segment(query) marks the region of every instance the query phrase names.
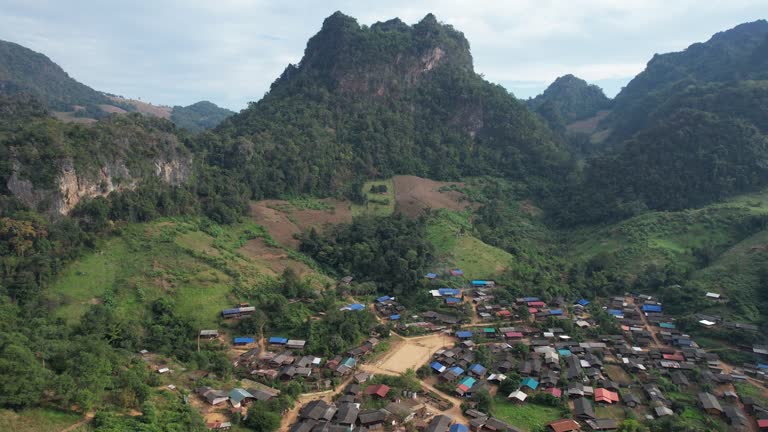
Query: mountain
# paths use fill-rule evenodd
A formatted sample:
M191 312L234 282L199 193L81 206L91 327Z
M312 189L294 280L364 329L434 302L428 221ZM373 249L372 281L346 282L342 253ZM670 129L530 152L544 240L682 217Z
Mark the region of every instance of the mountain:
M707 42L694 44L684 51L654 56L645 70L629 83L615 99L611 113L600 123L608 137L602 146L610 152L590 161L584 171L584 181L569 194L573 207L566 206L569 216L580 215L593 222L606 218L616 220L647 210L677 210L704 205L735 194L757 190L768 185L768 58L764 55L768 46L768 21L759 20L716 34Z
M612 129L608 141L619 143L653 122L655 118L663 117L670 111L669 100L678 98L686 93L701 92L701 86L708 93L712 94L735 83L768 80L768 20L760 20L736 26L732 29L715 34L707 42L691 44L685 51L663 54L656 54L648 63L645 70L636 77L616 96L612 113L604 122L604 126ZM665 113L659 112L660 106Z
M320 31L308 41L301 63L287 67L264 98L224 122L216 130L217 141L206 137L211 163L235 169L250 186L254 197L307 193L325 194L343 192L355 193L357 180L401 174L411 174L438 179L456 179L462 176L482 174L503 176L541 187L561 176L568 154L548 128L520 102L501 87L484 81L474 70L468 43L463 34L449 25L440 24L431 13L412 27L397 19L361 27L355 19L337 12L325 20Z
M174 106L171 112L170 120L179 127L184 128L192 132L199 132L205 129L210 129L216 127L225 119L235 114L233 111L220 107L208 101L201 101L185 107L179 106Z
M548 118L547 113L553 113L562 118L562 123L567 124L594 116L599 111L610 107L611 101L598 86L591 84L573 75L569 74L557 78L543 93L526 102L530 108Z
M36 96L47 104L52 111L75 112L78 117L102 117L106 114L101 106L113 106L118 105L103 94L71 78L63 69L44 55L14 43L0 40L0 94L10 95L21 93L27 93ZM121 106L124 110L128 108Z

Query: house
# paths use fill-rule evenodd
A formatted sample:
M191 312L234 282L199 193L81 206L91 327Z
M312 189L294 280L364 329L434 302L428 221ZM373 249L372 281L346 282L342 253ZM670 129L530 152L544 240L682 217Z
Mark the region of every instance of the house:
M299 418L304 419L331 421L336 413L337 409L335 405L329 404L322 400L314 400L303 406L299 411Z
M601 402L611 404L619 402L619 394L603 388L599 388L594 391L595 402Z
M565 432L580 431L581 427L577 421L570 419L562 419L550 423L546 426L548 431L557 432Z
M377 396L380 398L385 398L390 390L390 387L384 384L378 384L376 385L370 385L365 389L365 393L370 396Z
M288 340L286 343L286 347L290 349L295 349L300 350L304 348L306 344L306 340Z
M219 334L218 330L200 330L199 335L202 338L213 339L218 338Z
M674 384L683 387L688 387L690 384L688 379L682 371L676 370L670 374L670 377L673 383Z
M719 415L723 414L723 410L719 402L714 395L706 392L701 392L703 393L699 393L698 398L700 404L703 410L710 414L715 415Z
M614 419L607 418L603 419L589 419L585 421L590 428L595 431L607 431L614 430L618 429L618 422Z
M221 314L224 319L228 319L239 318L243 316L250 315L255 313L256 308L251 306L243 306L241 307L234 308L228 309L224 309Z
M200 387L194 391L208 403L213 406L218 405L225 402L229 399L228 395L223 391L219 390L215 390L209 387Z
M287 338L279 337L270 337L268 340L269 344L274 345L285 345L289 342Z
M631 408L634 408L640 405L641 401L640 400L637 396L632 393L628 392L625 393L621 395L622 401L624 404Z
M448 432L449 427L452 422L452 418L445 415L436 415L430 422L426 429L426 432Z
M241 346L251 344L255 343L255 339L251 337L235 337L232 343L236 346Z
M530 389L531 390L535 390L539 387L539 383L536 379L529 377L527 377L523 379L521 383L521 387L526 387Z
M373 428L383 424L386 420L389 413L383 409L377 410L369 410L361 411L358 416L358 421L361 426L368 428Z
M389 403L385 408L385 410L394 416L400 424L409 422L418 416L423 416L426 412L426 406L418 401L410 399L406 399L402 401Z
M584 398L579 398L574 400L574 406L573 413L575 417L582 419L595 419L595 414L594 407L588 399Z
M351 426L355 424L357 420L359 412L359 408L354 404L349 403L345 403L340 406L335 415L333 419L335 423L345 426Z
M528 395L519 389L509 394L508 399L513 401L514 402L521 403L525 401L528 396Z
M487 369L481 365L479 364L473 364L469 369L470 373L479 378L483 377L487 373Z
M249 399L253 400L257 398L246 390L241 388L235 388L229 392L227 396L228 396L229 400L233 407L238 408L240 407L242 402L246 401Z

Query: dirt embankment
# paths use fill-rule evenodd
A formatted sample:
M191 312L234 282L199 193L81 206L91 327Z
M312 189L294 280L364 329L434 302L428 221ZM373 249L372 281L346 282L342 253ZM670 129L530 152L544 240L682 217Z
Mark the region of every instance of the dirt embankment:
M445 189L452 185L463 186L463 183L451 182L440 182L413 176L397 176L393 178L395 191L396 211L403 214L414 217L422 214L426 208L437 209L444 208L454 210L462 210L471 206L465 195L458 191Z

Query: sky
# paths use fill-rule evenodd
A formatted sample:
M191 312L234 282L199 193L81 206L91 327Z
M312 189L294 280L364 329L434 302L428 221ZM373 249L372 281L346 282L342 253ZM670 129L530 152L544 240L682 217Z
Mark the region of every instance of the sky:
M371 2L363 0L291 1L241 0L0 0L0 39L12 41L47 55L76 79L96 89L157 104L187 105L204 99L237 111L260 98L289 63L299 63L307 40L319 30L325 17L339 10L366 25L396 17L412 25L429 12L464 33L470 43L476 71L490 81L502 85L519 98L530 98L542 92L556 77L571 73L601 87L611 98L641 70L654 54L682 50L692 43L707 40L714 33L768 16L767 0L696 1L692 0L425 0L392 0Z

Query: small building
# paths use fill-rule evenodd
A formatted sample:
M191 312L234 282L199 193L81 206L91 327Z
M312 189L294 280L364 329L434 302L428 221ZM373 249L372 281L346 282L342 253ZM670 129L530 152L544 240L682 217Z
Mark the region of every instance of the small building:
M233 344L236 346L240 346L252 344L255 342L255 339L251 337L235 337L233 340Z
M300 350L304 348L306 344L306 340L288 340L286 343L286 347L290 349L293 349Z
M572 419L562 419L550 423L546 426L548 431L557 432L567 432L580 431L581 427L578 422Z
M524 402L527 399L528 395L524 392L519 389L509 394L508 399L515 402L520 403Z
M365 393L370 396L377 396L381 398L385 398L390 390L390 387L384 384L378 384L376 385L370 385L365 389Z
M285 345L289 342L287 338L279 337L270 337L268 340L269 344L274 345Z
M719 402L714 395L706 392L701 392L703 393L699 393L698 398L700 404L703 410L710 414L715 415L723 415L723 410Z

